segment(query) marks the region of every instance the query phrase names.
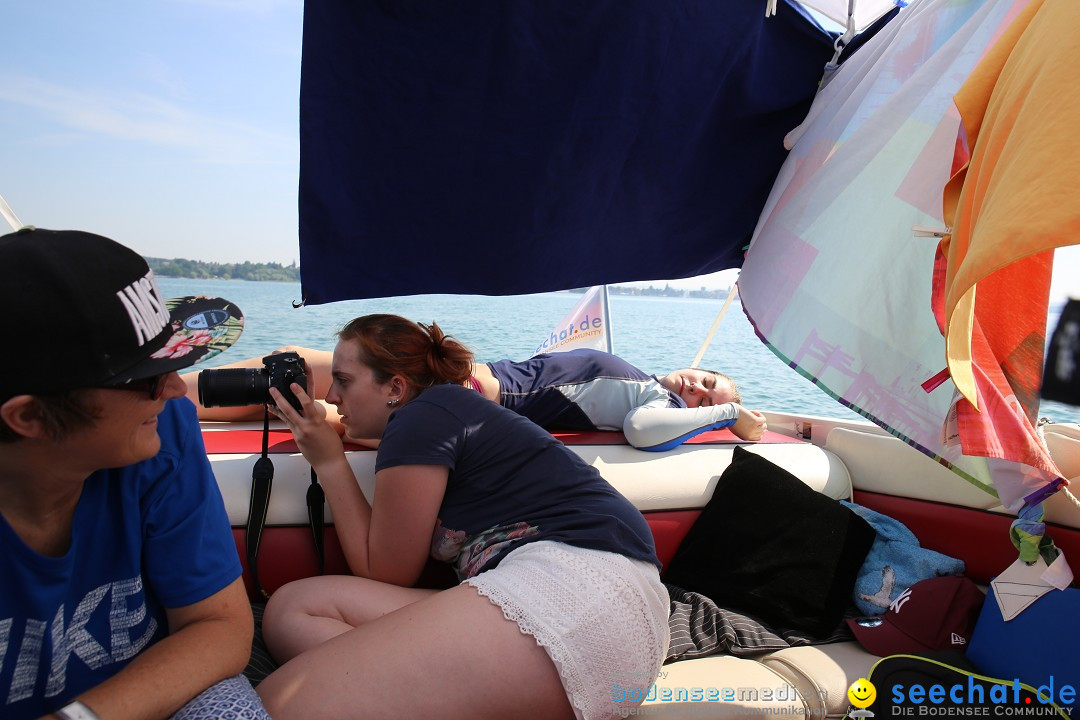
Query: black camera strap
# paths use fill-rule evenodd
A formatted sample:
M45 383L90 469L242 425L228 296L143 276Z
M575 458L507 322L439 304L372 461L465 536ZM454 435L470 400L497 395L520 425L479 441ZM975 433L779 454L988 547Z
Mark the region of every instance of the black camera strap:
M316 471L311 467L310 472L311 483L308 488L306 498L309 520L317 556L319 576L324 574L324 518L325 494L319 483Z
M268 452L269 436L269 411L264 409L264 421L261 457L254 463L245 542L247 563L255 589L264 598L269 599L269 594L260 583L258 573L258 554L267 513L272 487L274 468ZM325 562L324 555L325 494L318 480L315 470L310 468L311 483L308 488L306 498L309 521L317 557L319 575L323 575Z
M269 428L269 411L264 408L264 421L261 457L254 463L245 542L247 562L255 589L264 598L268 599L269 595L260 583L258 576L258 553L270 498L274 473L274 468L268 454Z

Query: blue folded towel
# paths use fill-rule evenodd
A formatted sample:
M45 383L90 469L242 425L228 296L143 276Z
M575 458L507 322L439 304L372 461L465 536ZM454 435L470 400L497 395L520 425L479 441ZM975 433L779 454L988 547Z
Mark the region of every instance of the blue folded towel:
M883 615L890 605L903 591L922 580L937 576L963 574L965 567L962 561L921 547L915 535L905 526L895 519L856 504L843 501L840 502L865 519L876 530L877 536L859 572L854 589L853 598L860 611L867 615Z

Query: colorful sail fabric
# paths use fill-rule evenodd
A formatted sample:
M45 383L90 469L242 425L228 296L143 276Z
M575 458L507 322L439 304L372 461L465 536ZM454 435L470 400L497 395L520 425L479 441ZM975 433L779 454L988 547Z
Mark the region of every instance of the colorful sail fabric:
M533 355L584 348L613 352L607 286L595 286L588 289L575 306L551 331L535 348Z
M942 300L949 371L964 400L958 403L958 427L964 452L1016 460L1057 475L1057 469L1033 434L1040 388L1053 248L1080 242L1080 141L1080 93L1075 76L1080 66L1080 5L1070 0L1033 0L978 66L955 98L963 121L957 151L959 169L945 189L945 222L954 229L941 243L945 271L936 278L935 300Z
M943 238L937 262L944 270L935 274L934 310L942 318L949 372L960 394L955 411L958 437L965 453L1012 460L1030 467L1017 488L1001 499L1021 517L1013 527L1025 560L1034 560L1042 538L1042 499L1066 484L1035 431L1040 389L1053 249L1080 241L1080 179L1077 175L1080 148L1075 135L1080 125L1080 94L1075 77L1080 64L1080 5L1070 0L1033 0L972 73L955 98L962 120L954 163L959 168L945 189L944 217L953 232Z
M775 17L765 18L764 2L620 0L423 0L385 3L322 0L305 4L300 113L299 239L303 299L310 305L345 299L433 293L518 294L637 280L689 277L738 266L785 153L782 137L805 116L832 51L832 38L792 2L781 0Z
M959 120L952 98L985 52L1026 4L1026 0L927 0L914 2L846 62L819 94L805 123L789 138L794 146L761 217L740 278L744 310L767 345L790 365L836 399L989 492L1012 498L1023 485L1025 468L1001 460L963 455L957 439L944 436L945 421L953 406L955 388L943 373L946 347L930 305L937 230L943 230L942 191L950 176ZM916 236L913 227L929 228Z

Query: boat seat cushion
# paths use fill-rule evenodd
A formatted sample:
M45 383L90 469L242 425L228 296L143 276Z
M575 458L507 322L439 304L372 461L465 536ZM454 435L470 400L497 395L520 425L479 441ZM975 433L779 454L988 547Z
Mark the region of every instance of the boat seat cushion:
M809 718L842 717L850 707L846 691L855 680L868 677L871 668L880 658L866 651L855 641L816 646L803 646L784 649L759 657L758 661L775 672L795 687L807 705Z
M792 474L760 456L736 446L732 462L722 474L710 500L665 570L665 581L709 597L721 607L747 611L772 625L805 631L822 638L837 628L849 603L856 577L876 535L871 526L851 510L811 489Z
M863 650L856 642L841 642L826 645L793 647L757 656L753 659L719 656L677 662L663 666L655 687L635 714L669 718L710 718L723 719L760 717L813 719L842 718L849 708L847 689L857 679L867 677L873 664L881 659Z
M793 684L773 669L757 661L729 656L713 656L665 665L642 705L633 714L669 718L737 718L760 717L772 720L803 720L807 717L807 707Z
M1052 457L1066 479L1080 478L1080 426L1073 423L1054 423L1043 426L1043 438Z
M688 444L664 453L643 452L625 444L597 443L569 445L570 449L599 471L603 477L643 512L694 510L705 507L722 470L730 463L736 443ZM245 527L248 517L252 468L261 448L261 429L251 423L202 423L204 440L233 528ZM834 453L805 442L753 443L746 448L792 473L813 490L833 499L851 499L853 486L847 468ZM266 527L307 526L306 491L310 481L309 466L290 439L280 431L271 431L270 450L275 468L274 485L267 511ZM370 499L374 497L374 450L353 450L346 454L364 494ZM619 433L591 433L589 437L622 438ZM332 512L327 508L327 523L332 523Z
M973 485L955 473L914 448L881 431L874 429L867 431L838 427L827 434L825 447L842 458L852 477L858 479L856 489L866 491L987 510L999 505L998 499Z
M831 430L827 437L825 448L842 458L852 477L859 479L854 490L987 511L1010 516L1014 515L1002 507L998 498L978 488L950 470L913 448L878 430L856 430L839 427ZM1044 439L1053 459L1066 478L1080 480L1080 427L1075 424L1052 424L1043 427ZM1080 530L1080 509L1062 493L1056 493L1044 502L1045 521ZM1010 543L1004 543L1004 553L1012 553ZM935 548L951 555L947 548ZM916 532L924 543L926 539Z

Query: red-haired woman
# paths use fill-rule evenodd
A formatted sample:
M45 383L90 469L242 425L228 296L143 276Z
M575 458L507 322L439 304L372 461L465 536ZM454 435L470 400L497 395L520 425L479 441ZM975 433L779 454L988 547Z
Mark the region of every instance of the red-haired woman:
M286 585L274 594L265 610L264 631L270 651L284 664L257 688L274 719L318 717L466 717L605 718L624 716L639 703L659 671L668 643L668 596L661 582L651 534L643 516L593 469L537 425L464 387L472 372L472 353L439 330L392 315L367 315L350 322L339 335L327 401L336 407L350 436L379 438L373 503L364 498L344 454L341 438L303 389L292 385L304 411L301 416L273 389L278 410L323 483L352 576L310 578ZM462 583L442 592L413 588L429 555L453 565Z

